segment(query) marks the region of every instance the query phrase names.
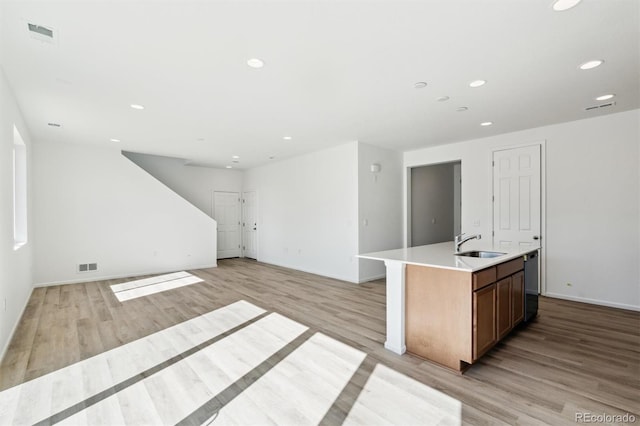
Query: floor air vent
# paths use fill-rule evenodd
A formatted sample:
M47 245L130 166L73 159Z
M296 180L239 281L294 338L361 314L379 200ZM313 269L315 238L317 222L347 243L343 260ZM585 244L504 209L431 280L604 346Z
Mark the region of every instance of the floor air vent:
M78 264L77 267L77 272L80 273L97 271L98 267L97 263L88 263L84 264Z

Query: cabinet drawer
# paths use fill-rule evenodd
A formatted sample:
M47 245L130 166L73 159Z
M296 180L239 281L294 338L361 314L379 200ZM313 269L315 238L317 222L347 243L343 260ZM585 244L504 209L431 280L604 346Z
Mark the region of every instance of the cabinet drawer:
M477 272L473 273L473 290L475 291L495 282L496 280L496 267L490 267Z
M499 280L515 273L521 270L523 270L524 266L524 261L523 257L519 257L512 260L498 265L496 266L497 270L497 275L496 279Z

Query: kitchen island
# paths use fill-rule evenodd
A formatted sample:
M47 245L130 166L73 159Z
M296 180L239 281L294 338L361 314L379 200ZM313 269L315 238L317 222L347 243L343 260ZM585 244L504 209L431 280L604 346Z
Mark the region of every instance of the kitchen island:
M467 257L454 254L454 242L446 242L437 244L363 254L359 258L384 261L387 269L386 320L387 330L385 348L399 354L407 351L461 372L481 356L524 318L524 255L538 250L536 246L509 248L475 244L473 248L502 253L496 257L489 258Z

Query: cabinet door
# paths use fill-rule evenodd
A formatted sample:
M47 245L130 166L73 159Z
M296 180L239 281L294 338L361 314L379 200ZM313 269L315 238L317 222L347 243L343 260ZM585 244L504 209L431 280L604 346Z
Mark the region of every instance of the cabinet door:
M491 284L473 293L473 357L475 361L488 350L497 342L496 329L496 284Z
M511 292L512 280L510 276L501 280L496 283L497 301L497 332L498 340L502 339L512 328L511 297Z
M524 317L524 272L520 271L512 276L512 326L516 325L522 321Z

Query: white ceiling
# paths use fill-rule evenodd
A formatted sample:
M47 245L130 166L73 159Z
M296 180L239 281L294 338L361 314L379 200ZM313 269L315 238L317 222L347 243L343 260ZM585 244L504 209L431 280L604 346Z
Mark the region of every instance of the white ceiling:
M268 157L284 158L355 140L402 151L623 111L640 107L639 0L586 0L566 12L553 12L550 0L333 1L152 2L4 1L0 7L2 22L1 62L34 140L41 144L49 141L118 146L125 150L172 156L222 167L231 163L231 155L240 155L240 169L269 162ZM26 29L29 22L55 29L55 42L51 44L34 39ZM594 97L615 92L617 106L587 112L583 108L600 103ZM603 66L584 72L577 67L589 59L605 59ZM248 68L245 61L256 56L267 64L261 69ZM467 84L476 79L488 80L484 87L472 89ZM142 112L129 108L132 102L146 106ZM429 83L425 89L413 88L419 80ZM494 126L480 127L482 121L493 121ZM436 102L439 96L450 96L447 102ZM61 128L49 127L48 122L61 123ZM455 112L461 105L470 108L465 112Z

